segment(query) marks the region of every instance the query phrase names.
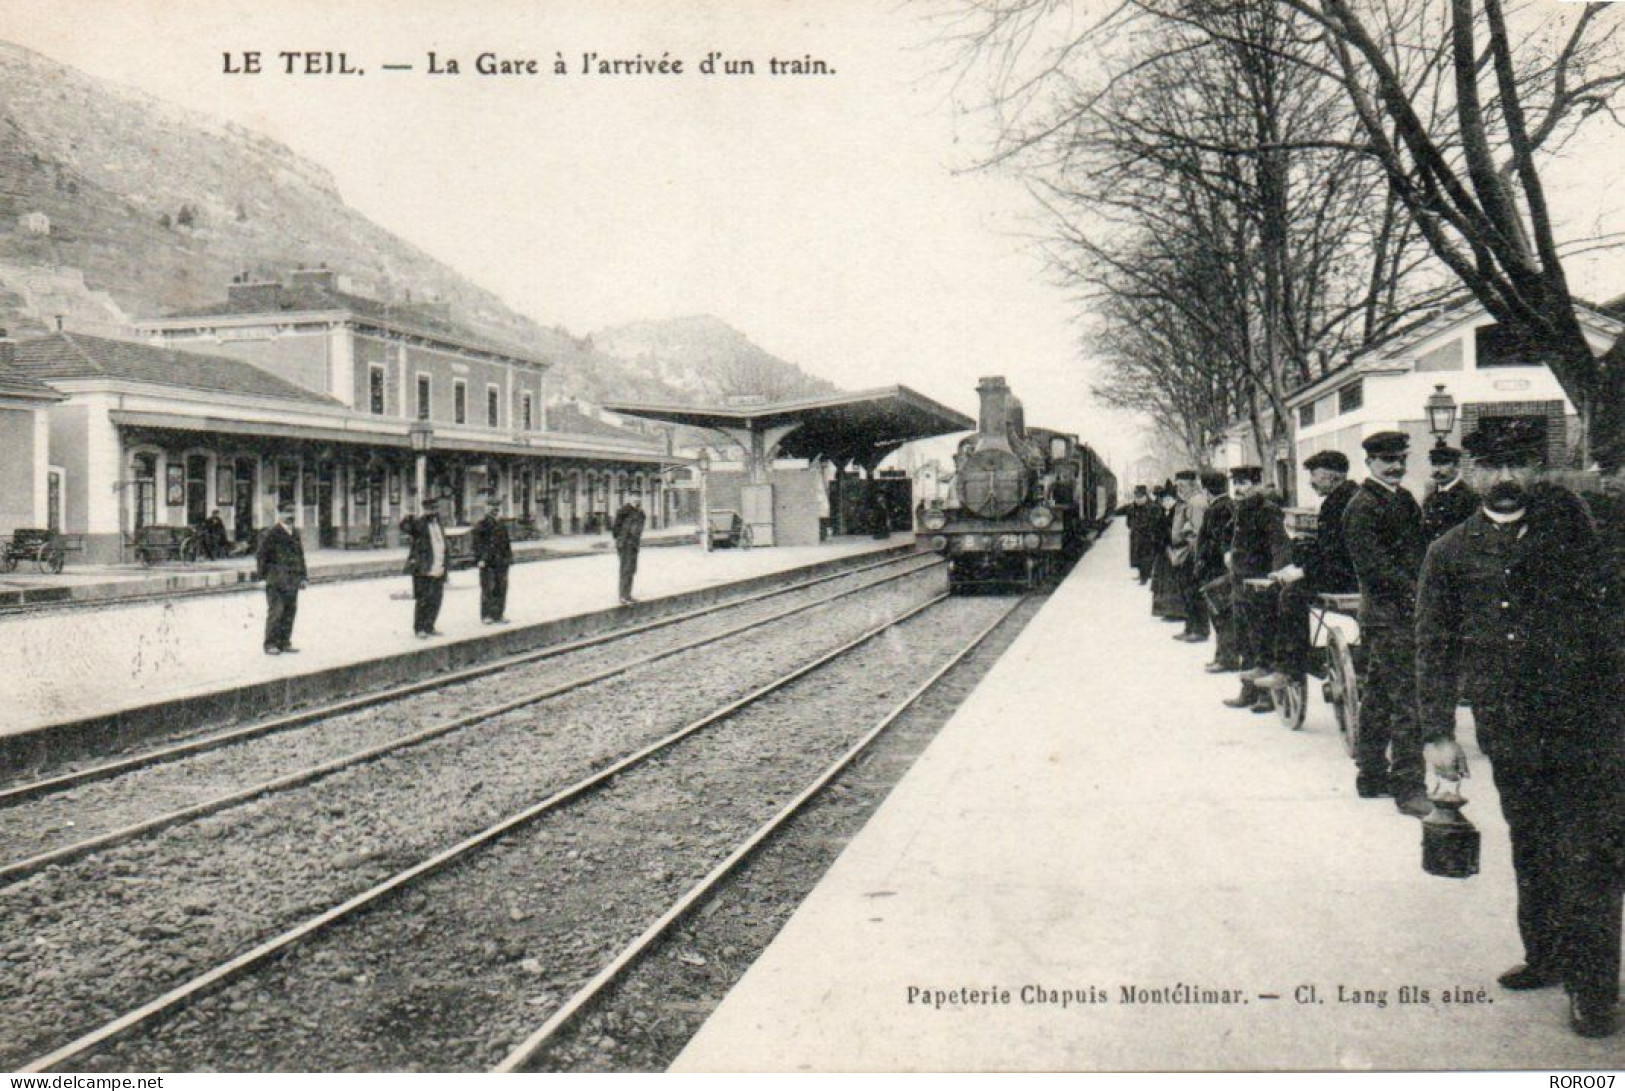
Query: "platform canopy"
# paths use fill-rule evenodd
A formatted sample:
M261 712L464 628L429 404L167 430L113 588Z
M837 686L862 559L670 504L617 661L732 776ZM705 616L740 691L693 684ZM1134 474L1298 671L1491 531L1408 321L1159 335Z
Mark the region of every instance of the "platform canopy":
M722 432L741 442L751 461L770 463L774 457L811 459L822 458L839 465L855 464L871 468L906 442L975 429L975 420L900 385L875 389L745 405L704 406L640 403L608 403L603 407L619 414Z

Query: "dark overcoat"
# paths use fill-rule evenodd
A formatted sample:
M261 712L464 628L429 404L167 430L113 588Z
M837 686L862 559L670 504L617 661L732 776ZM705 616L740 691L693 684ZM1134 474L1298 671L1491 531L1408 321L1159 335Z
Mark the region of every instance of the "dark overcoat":
M1351 481L1345 480L1322 500L1317 519L1315 540L1304 567L1309 589L1317 593L1351 593L1358 590L1358 577L1347 546L1343 524L1346 508L1360 487Z
M1526 752L1536 745L1547 758L1587 761L1599 750L1618 749L1621 666L1610 596L1612 579L1607 556L1584 503L1572 492L1552 484L1532 488L1524 517L1525 530L1499 528L1480 510L1429 547L1421 578L1416 625L1418 642L1417 681L1424 738L1448 738L1453 730L1458 676L1472 706L1506 708L1516 714L1512 719L1530 738L1497 740Z
M1361 628L1408 627L1414 624L1417 582L1427 543L1423 534L1420 509L1413 496L1402 487L1391 490L1367 478L1349 501L1343 520L1344 539L1358 579L1361 596L1360 619Z
M261 535L256 552L256 577L265 581L268 587L280 591L297 591L308 575L301 539L297 534L289 531L279 521Z
M1220 495L1211 499L1197 538L1195 550L1196 579L1202 585L1225 574L1225 553L1230 547L1234 533L1235 513L1235 502L1229 495Z
M406 574L425 577L430 575L433 565L432 543L428 529L429 521L425 517L408 515L400 524L401 531L409 537L409 547L405 570ZM443 576L449 565L449 556L443 559Z
M475 524L471 536L471 549L476 563L495 569L505 569L511 566L513 557L510 535L506 525L499 519L488 515Z
M1282 510L1274 498L1265 493L1255 493L1244 497L1235 503L1234 529L1231 546L1232 551L1231 572L1239 579L1263 577L1289 564L1292 558L1291 541L1285 529Z
M616 514L610 531L619 550L635 549L639 548L646 518L642 509L625 503Z
M1436 540L1477 511L1480 506L1480 497L1465 482L1458 479L1450 488L1433 490L1423 503L1423 523L1425 536L1429 542Z

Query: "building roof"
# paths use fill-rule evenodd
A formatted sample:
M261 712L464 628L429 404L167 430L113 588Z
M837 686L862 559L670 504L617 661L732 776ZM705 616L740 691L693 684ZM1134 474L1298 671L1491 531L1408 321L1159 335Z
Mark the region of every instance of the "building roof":
M546 406L546 431L579 435L600 436L642 446L663 447L662 441L657 437L611 424L583 412L575 405L562 404Z
M0 361L0 398L38 401L43 403L61 401L65 399L64 395L50 387L31 378L7 363Z
M140 342L116 340L72 332L59 332L17 343L14 370L33 380L120 379L207 392L280 399L332 407L342 405L335 399L300 387L243 361L229 357L181 351Z
M276 316L283 318L298 313L346 312L358 318L371 320L400 331L542 366L547 364L529 351L491 339L435 314L429 305L380 301L317 283L303 282L290 285L266 285L267 290L274 289L274 304L267 307L230 299L174 312L164 316L162 322L206 318Z
M617 403L604 405L611 412L702 428L762 430L783 426L793 428L780 443L778 454L788 458L825 458L838 462L872 463L908 441L975 429L975 420L900 385L849 393L840 393L745 406L694 406Z

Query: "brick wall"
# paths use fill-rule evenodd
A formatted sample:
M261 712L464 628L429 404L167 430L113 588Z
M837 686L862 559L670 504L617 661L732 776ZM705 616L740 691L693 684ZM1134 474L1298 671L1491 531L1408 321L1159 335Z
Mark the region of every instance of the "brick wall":
M1546 401L1515 401L1484 403L1465 403L1461 409L1460 432L1463 441L1478 430L1478 420L1494 417L1543 417L1546 422L1546 466L1556 468L1568 466L1570 461L1567 424L1563 400Z

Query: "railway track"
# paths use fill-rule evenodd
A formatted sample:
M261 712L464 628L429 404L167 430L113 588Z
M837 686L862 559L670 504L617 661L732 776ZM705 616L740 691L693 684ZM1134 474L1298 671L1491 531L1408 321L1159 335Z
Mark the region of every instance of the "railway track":
M838 583L826 594L710 632L648 650L484 706L404 735L384 727L388 738L350 749L330 758L218 791L211 778L198 785L191 777L166 795L158 784L157 800L202 796L165 810L153 807L154 787L151 778L132 783L131 791L143 794L135 809L149 812L132 821L102 820L100 832L85 834L98 826L94 803L81 797L64 801L72 806L53 808L58 814L32 824L63 843L40 847L0 864L0 884L20 879L46 868L328 776L658 662L941 566L939 561L909 557L871 565L548 648L335 703L68 774L28 783L0 792L0 846L27 843L13 831L31 824L24 805L43 797L152 768L177 763L295 729L330 732L334 721L429 694L444 695L449 688L544 663L554 665L582 652L754 606L776 598ZM111 813L128 814L131 802L115 797ZM380 733L372 722L355 734L365 740Z
M1007 603L968 600L947 605L939 595L882 623L449 847L407 867L348 899L190 978L24 1066L24 1071L43 1071L68 1062L139 1069L215 1066L234 1056L238 1066L281 1067L272 1041L257 1060L228 1024L264 1014L238 994L265 975L298 974L335 957L329 947L357 943L390 960L443 954L421 939L442 934L423 918L462 912L494 889L508 893L516 876L552 875L539 858L629 819L632 834L646 834L648 801L699 790L706 814L776 809L769 821L750 821L750 834L724 853L710 843L697 853L709 863L703 880L685 890L628 944L590 935L613 930L589 916L567 946L613 949L614 957L594 972L583 972L574 956L560 973L578 986L534 1034L520 1033L527 1005L507 1010L504 1067L519 1067L658 936L824 787L877 736L1001 623L1015 608ZM475 969L465 952L434 971L388 969L348 976L347 982L401 983L451 974L461 988ZM496 1058L490 1044L452 1038L443 1054L416 1057L405 1066L483 1067ZM909 693L856 738L842 727L839 702L872 709L874 695L894 693L907 677ZM299 1043L290 1046L301 1067L397 1067L399 1060L373 1054L315 1055ZM572 885L563 901L583 898L605 918L627 917L606 886L598 890ZM784 786L789 771L834 749L839 756L793 792ZM255 998L273 997L307 1015L293 983L263 983ZM403 1017L402 1039L441 1033L416 1017ZM512 979L511 950L494 951L496 977ZM513 927L532 919L554 920L552 912L508 910ZM321 1003L344 1001L324 985L325 975L315 972ZM518 959L520 977L539 972L540 959ZM477 935L453 928L457 941L484 950ZM930 663L898 663L899 650L915 650ZM329 1019L310 1014L317 1036L327 1031ZM727 788L721 797L703 792L707 783ZM662 875L651 883L664 891L675 880ZM694 810L694 801L678 802L678 815ZM394 996L378 1010L400 1011ZM283 958L298 944L299 958ZM789 719L797 736L785 738Z

